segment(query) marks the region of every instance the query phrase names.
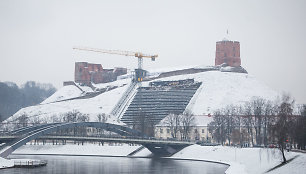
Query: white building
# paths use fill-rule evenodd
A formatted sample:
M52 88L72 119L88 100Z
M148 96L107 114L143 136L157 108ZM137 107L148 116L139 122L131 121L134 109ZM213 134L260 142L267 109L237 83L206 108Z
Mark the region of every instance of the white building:
M211 134L209 133L208 129L208 125L213 119L212 117L205 115L196 115L198 116L194 116L194 120L192 122L190 131L189 135L187 139L192 140L207 142L213 142L213 138ZM168 118L166 116L159 124L155 125L155 137L159 139L172 139L173 137L170 131L174 132L172 127L172 131L170 126L167 122ZM182 134L182 127L180 123L178 134L177 132L177 139L181 140Z

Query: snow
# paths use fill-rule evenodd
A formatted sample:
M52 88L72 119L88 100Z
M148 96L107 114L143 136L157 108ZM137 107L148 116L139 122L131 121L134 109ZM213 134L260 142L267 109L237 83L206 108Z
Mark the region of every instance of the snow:
M203 116L194 116L195 121L194 119L194 121L196 126L207 126L212 120L213 122L213 117Z
M11 117L6 120L8 121L12 121L19 117L20 115L24 113L28 114L30 120L33 120L37 118L50 122L53 116L59 116L70 111L77 110L85 114L89 114L90 121L96 121L97 114L104 113L109 114L120 98L128 86L129 85L125 85L101 94L95 97L87 99L78 99L52 103L27 107L20 110ZM120 121L112 117L107 120L108 123L112 123L121 124Z
M131 80L132 79L128 78L126 79L122 79L115 81L107 83L93 84L94 87L102 89L100 88L106 88L110 86L119 86L119 87L124 85L125 84L129 84Z
M77 145L77 144L55 145L50 144L42 145L31 145L27 144L16 150L15 150L13 154L51 154L70 155L95 155L100 156L98 155L105 156L127 156L127 155L135 150L141 146L139 145L131 146L127 144L114 144L112 145L104 144L104 146L100 145L99 146L97 142L96 144L88 144L80 145L82 144Z
M194 79L195 81L202 82L201 88L201 92L197 95L194 96L198 98L196 98L194 103L192 107L192 112L196 115L203 115L212 114L214 110L219 109L228 105L241 105L245 103L243 102L249 101L254 97L260 97L264 98L268 100L276 100L279 95L279 93L271 89L264 84L260 82L253 76L248 74L242 73L223 72L217 71L210 71L201 73L181 75L163 78L157 79L159 81L190 79Z
M41 104L45 104L49 103L63 100L77 97L81 96L82 92L82 91L75 86L71 85L67 86L65 86L60 89L57 91L52 95L42 102Z
M299 156L289 163L285 165L270 172L268 173L275 174L285 173L288 174L299 174L306 173L306 155L304 154L300 154Z
M2 168L6 168L13 167L14 166L14 162L10 160L5 159L0 157L0 170Z
M91 87L85 86L83 86L76 84L78 87L82 89L82 91L84 91L86 93L94 92Z
M234 68L235 67L227 66L225 67L221 67L220 70L221 71L229 72L233 70Z
M184 159L201 160L214 162L218 162L230 165L230 167L226 170L226 174L255 174L264 173L281 163L281 157L278 149L250 148L241 148L221 146L205 146L193 145L183 149L179 152L168 158L179 159ZM83 145L72 144L60 145L44 144L46 145L29 145L29 143L16 150L13 154L46 154L69 155L85 155L108 156L127 156L127 155L140 147L139 145L133 146L126 144L114 144L112 145L104 144L104 146L96 144L86 143ZM292 173L294 174L306 172L306 153L286 152L287 160L297 156L296 158L289 163L268 173L275 174L281 174ZM151 152L145 148L133 156L138 157L146 157L152 154ZM10 164L13 162L0 158L0 166L6 163Z
M264 173L281 163L281 157L278 149L251 148L240 148L220 146L206 146L192 145L173 155L171 158L196 159L219 162L225 163L231 165L226 171L227 174L255 174ZM305 162L306 154L297 153L293 152L286 153L287 160L297 155L301 155L290 163L274 171L271 171L271 173L276 173L280 174L289 172L287 173L301 173L302 169L306 169Z

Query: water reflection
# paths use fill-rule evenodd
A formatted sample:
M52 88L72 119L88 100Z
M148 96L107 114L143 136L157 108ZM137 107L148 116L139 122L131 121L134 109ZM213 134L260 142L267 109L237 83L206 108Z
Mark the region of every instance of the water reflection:
M224 173L228 166L220 164L210 163L198 161L173 160L167 159L161 159L157 158L153 159L141 158L108 157L99 157L77 156L53 156L25 155L11 155L10 158L26 158L35 159L48 160L48 165L44 167L34 168L30 169L22 168L17 168L7 169L1 170L1 174L29 173L40 174L55 174L68 173L93 174L98 173L121 174L132 174L136 173L147 174L191 174L195 173L208 174L224 174Z

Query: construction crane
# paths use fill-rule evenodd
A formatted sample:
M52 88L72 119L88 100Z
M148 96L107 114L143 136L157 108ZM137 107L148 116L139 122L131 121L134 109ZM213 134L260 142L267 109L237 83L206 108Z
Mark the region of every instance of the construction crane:
M151 58L152 61L155 61L155 58L159 56L158 55L154 55L144 54L140 52L133 52L129 51L115 50L99 49L95 48L79 47L74 47L73 49L85 51L97 52L101 53L112 54L118 55L129 56L137 57L138 59L138 69L142 70L143 58Z
M142 69L143 59L144 58L151 58L152 61L155 61L155 58L159 56L158 55L154 55L144 54L140 52L133 52L129 51L115 50L99 49L95 48L79 47L74 47L73 49L85 51L88 51L102 53L119 55L137 57L138 59L138 69L135 69L135 78L137 82L141 82L143 80L143 76L144 78L146 72Z

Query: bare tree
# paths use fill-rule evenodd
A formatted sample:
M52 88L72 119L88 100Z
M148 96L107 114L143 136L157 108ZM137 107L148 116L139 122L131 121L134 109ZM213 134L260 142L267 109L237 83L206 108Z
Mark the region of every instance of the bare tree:
M80 113L81 114L78 114L77 118L77 122L88 122L89 121L89 117L88 114L84 114Z
M63 122L85 122L89 121L89 117L88 114L84 114L78 111L79 110L74 110L69 112L68 112L63 115ZM73 128L73 135L82 134L80 135L85 135L87 131L86 132L86 128L82 127L78 127L80 128ZM72 131L68 130L67 129L67 133Z
M254 118L254 127L255 131L256 143L257 145L261 145L262 143L262 138L261 134L262 130L262 118L264 111L265 99L261 98L254 98L250 101L252 102L252 107Z
M263 143L266 148L269 142L268 139L268 135L270 134L272 130L271 129L275 119L275 111L276 105L273 104L273 102L268 100L268 102L267 100L264 107L263 118ZM271 141L270 143L272 143Z
M300 116L296 119L296 122L294 126L295 133L295 137L294 138L297 144L297 148L304 150L306 149L306 117L306 105L304 105L300 108L299 113Z
M213 135L214 139L216 139L218 143L224 144L226 137L225 138L226 132L225 134L226 129L225 128L226 124L226 120L221 110L216 110L213 115L213 120L212 122L208 124L208 128L209 132Z
M170 128L170 132L173 139L174 138L176 139L178 135L180 128L181 124L180 124L182 119L181 115L174 114L170 114L166 117L165 122L165 124Z
M229 145L231 145L231 137L232 137L231 135L233 131L235 128L235 118L237 114L236 113L236 108L232 105L230 105L226 107L224 111L224 115L226 120L226 128L225 126L226 131L226 135L228 142Z
M98 123L99 122L106 123L108 119L107 115L105 113L101 113L99 114L98 114L96 119ZM96 128L98 135L103 135L104 133L104 129L98 128Z
M191 128L194 124L194 119L195 121L194 115L189 111L184 112L181 116L182 118L181 123L182 121L181 134L183 140L187 140L191 138L189 137L191 129Z
M24 113L18 117L16 121L17 121L17 126L18 128L23 127L27 127L28 126L29 118L27 114L25 113Z
M251 142L252 146L254 145L253 130L254 120L252 114L252 106L250 102L246 102L244 105L243 114L244 112L243 116L244 114L243 122L245 126L247 129L248 134L250 135L248 141L249 142Z
M64 122L84 122L89 121L89 117L88 114L84 114L78 111L78 110L75 110L68 112L64 114L63 119Z
M32 120L32 124L34 125L38 125L42 123L42 120L38 117L34 117Z
M55 114L51 116L51 122L54 123L58 123L62 122L62 118L64 117L58 116Z
M289 137L289 132L290 124L292 117L294 100L291 100L291 97L288 95L283 95L283 98L281 103L279 107L277 120L275 126L275 130L276 134L275 134L277 141L278 146L283 158L283 163L286 163L287 160L286 159L284 151L286 148Z
M108 119L107 115L105 113L101 113L97 115L97 121L99 122L106 123Z

